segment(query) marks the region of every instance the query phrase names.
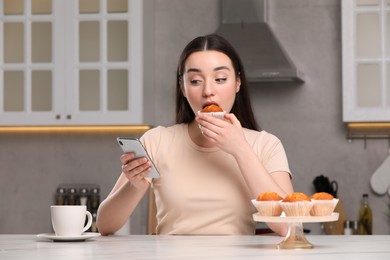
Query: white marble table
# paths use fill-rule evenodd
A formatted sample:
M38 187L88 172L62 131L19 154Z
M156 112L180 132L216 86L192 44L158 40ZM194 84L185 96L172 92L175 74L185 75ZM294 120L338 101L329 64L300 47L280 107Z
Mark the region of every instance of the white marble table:
M306 236L314 245L314 249L303 249L299 250L289 249L277 249L276 246L283 238L275 236L146 236L135 235L127 236L114 236L94 238L83 242L54 242L38 238L34 235L0 235L0 259L70 259L74 260L81 259L197 259L269 259L305 259L325 260L336 259L390 259L390 236L313 236Z

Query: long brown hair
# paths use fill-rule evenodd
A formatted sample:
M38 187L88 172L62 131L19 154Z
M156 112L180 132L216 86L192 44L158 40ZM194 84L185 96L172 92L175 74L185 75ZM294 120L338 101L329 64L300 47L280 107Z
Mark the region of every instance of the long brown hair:
M182 81L185 63L187 59L192 53L200 51L211 50L222 52L229 57L232 62L235 71L236 77L240 77L241 83L240 90L236 95L234 103L230 113L233 113L238 119L243 127L255 130L260 130L260 128L255 120L250 100L248 86L243 65L237 53L230 43L224 38L215 34L212 34L204 36L198 37L191 41L184 49L179 59L176 78L176 123L189 123L194 120L195 116L187 100L183 95L181 88Z

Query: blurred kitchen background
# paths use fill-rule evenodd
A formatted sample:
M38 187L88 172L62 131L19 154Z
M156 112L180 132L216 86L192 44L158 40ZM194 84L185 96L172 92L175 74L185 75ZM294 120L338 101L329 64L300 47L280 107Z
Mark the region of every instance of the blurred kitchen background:
M390 234L389 196L375 193L370 186L370 178L389 155L389 138L350 138L343 117L343 93L341 0L268 0L268 24L294 64L303 74L304 81L264 81L251 83L251 96L257 119L263 129L278 136L284 145L292 171L295 190L310 194L314 193L313 180L318 176L323 175L338 182L338 195L342 202L348 219L357 220L362 194L368 192L373 213L373 234ZM141 136L140 131L59 131L18 132L14 131L0 132L0 233L39 233L51 231L49 204L53 204L57 188L62 184L78 186L79 184L98 185L102 200L106 197L115 183L121 171L119 157L122 151L116 142L117 135ZM215 32L220 26L223 14L220 0L146 0L142 1L98 0L79 0L86 5L103 7L88 12L100 14L107 2L120 5L125 4L125 18L140 15L142 23L140 41L131 48L130 55L140 55L141 70L139 74L131 74L133 84L141 84L140 100L135 101L137 116L122 114L115 123L107 120L107 124L136 125L144 124L152 126L173 124L175 115L174 96L176 66L179 55L185 45L194 37ZM145 234L147 230L148 199L146 196L134 213L129 224L130 234ZM34 116L29 113L14 116L1 110L0 126L8 126L15 122L20 126L25 122L29 125L34 125ZM57 44L64 48L76 42L74 38L53 33L53 50ZM5 16L5 3L17 2L29 9L34 1L26 0L1 0L1 15ZM1 20L1 52L10 47L3 34L7 29L4 25L8 20ZM321 234L320 223L308 226L314 234ZM32 18L28 16L19 17L16 10L9 22ZM85 38L94 30L94 24L85 24ZM68 14L64 10L64 17L89 21L88 15L82 18ZM4 85L16 75L3 75ZM88 119L79 119L78 125L88 125ZM2 93L2 104L12 107ZM133 44L131 34L126 44ZM86 62L85 67L90 69L95 67ZM92 81L94 76L83 75ZM90 98L94 98L93 91L89 91ZM113 13L123 13L120 8ZM134 5L129 2L138 2L140 6ZM39 1L51 5L50 1ZM104 119L98 124L104 126ZM88 47L79 49L89 51ZM48 125L44 119L42 125ZM61 96L55 98L66 100Z

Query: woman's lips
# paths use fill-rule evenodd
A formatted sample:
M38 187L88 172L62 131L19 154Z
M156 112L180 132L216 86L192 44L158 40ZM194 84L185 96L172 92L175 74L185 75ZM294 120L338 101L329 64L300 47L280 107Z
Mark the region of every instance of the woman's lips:
M204 109L204 108L208 106L213 105L220 106L215 102L208 102L204 104L202 108Z
M223 109L222 108L217 105L219 104L214 103L209 105L208 105L204 107L201 111L202 112L223 112Z

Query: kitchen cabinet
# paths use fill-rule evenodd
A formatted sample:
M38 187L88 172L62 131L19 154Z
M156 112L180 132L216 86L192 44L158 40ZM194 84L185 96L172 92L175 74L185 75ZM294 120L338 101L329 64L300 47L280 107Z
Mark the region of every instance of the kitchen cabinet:
M390 122L390 0L342 0L342 43L343 91L343 122Z
M0 125L97 125L138 124L142 123L142 86L143 82L142 53L142 0L0 0Z

